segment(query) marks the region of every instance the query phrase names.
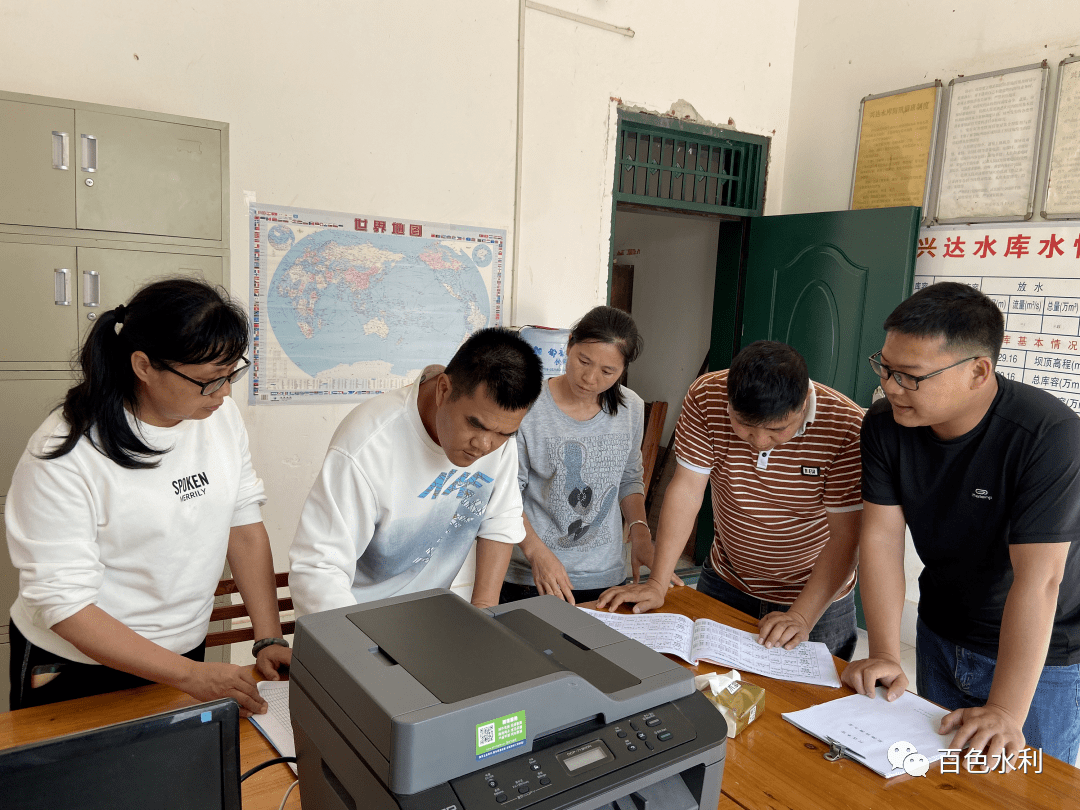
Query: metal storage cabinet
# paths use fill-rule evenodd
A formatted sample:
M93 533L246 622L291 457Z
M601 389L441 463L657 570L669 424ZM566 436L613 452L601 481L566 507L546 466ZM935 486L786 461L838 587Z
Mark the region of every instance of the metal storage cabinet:
M0 198L0 223L29 226L34 225L61 228L75 228L75 173L70 164L71 135L74 131L75 109L35 103L7 100L0 95L0 175L4 180L4 188Z
M227 144L227 125L207 122L44 99L30 101L31 97L0 94L0 174L6 181L0 208L0 223L6 224L190 238L217 242L223 240L223 149Z
M153 279L174 275L198 275L215 284L227 284L229 251L228 124L71 101L0 92L0 345L0 510L3 514L10 478L29 437L73 382L72 361L83 336L100 313L125 301L136 288ZM0 549L0 661L8 659L8 611L17 594L17 577L3 543ZM8 707L7 665L0 672L0 710Z

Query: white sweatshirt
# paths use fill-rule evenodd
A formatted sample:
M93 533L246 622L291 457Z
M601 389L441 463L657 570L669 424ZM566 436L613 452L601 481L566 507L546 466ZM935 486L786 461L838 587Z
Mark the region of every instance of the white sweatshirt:
M430 365L414 384L374 398L356 407L340 424L330 444L320 472L305 503L290 553L290 588L297 616L432 588L450 587L477 536L498 542L519 543L524 537L521 500L517 482L517 450L513 440L465 468L457 469L428 434L420 418L417 402L419 383L443 368Z
M33 435L17 466L7 500L6 521L9 551L19 574L19 595L11 609L11 619L30 642L63 658L97 664L49 628L92 604L144 637L176 653L194 649L206 636L214 591L223 570L231 527L260 523L264 490L250 463L247 434L235 403L227 397L222 407L205 420L186 420L171 428L152 427L129 416L129 422L149 446L168 450L154 469L125 470L96 450L84 436L69 454L50 461L36 456L58 444L69 428L58 411L51 414Z

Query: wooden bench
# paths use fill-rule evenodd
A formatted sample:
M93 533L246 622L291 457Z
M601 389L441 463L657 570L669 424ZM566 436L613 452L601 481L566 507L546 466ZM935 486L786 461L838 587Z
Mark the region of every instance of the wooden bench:
M247 641L254 641L254 631L251 627L209 632L206 639L207 648ZM242 602L237 604L226 604L215 607L210 618L211 622L230 620L248 616L248 606ZM215 596L222 596L239 592L234 579L222 579L215 592ZM281 597L277 599L279 613L293 610L292 597ZM288 572L275 573L275 583L277 588L288 587ZM295 621L282 621L282 634L287 636L295 631Z

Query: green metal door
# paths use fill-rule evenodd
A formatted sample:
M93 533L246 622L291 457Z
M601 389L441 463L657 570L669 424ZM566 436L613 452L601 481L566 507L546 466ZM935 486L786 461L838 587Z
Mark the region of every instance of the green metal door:
M811 378L845 394L864 407L869 406L878 381L865 359L880 349L884 340L883 321L912 292L920 213L919 207L890 208L747 218L740 226L723 224L720 231L709 369L726 369L737 349L759 339L779 340L793 346L806 358ZM695 560L700 564L707 556L713 537L711 498L707 493L700 512L695 543Z
M740 347L762 338L791 344L806 358L811 378L847 395L866 408L879 381L865 359L881 348L884 338L883 321L900 302L912 293L920 208L903 207L751 218L746 269Z

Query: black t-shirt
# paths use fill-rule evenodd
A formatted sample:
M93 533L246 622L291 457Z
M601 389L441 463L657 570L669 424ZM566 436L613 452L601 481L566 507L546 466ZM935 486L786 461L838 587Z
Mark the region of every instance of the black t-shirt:
M997 375L999 390L984 419L969 433L948 441L937 438L930 427L909 428L896 425L887 399L872 405L862 426L863 499L878 505L901 505L917 551L925 567L920 577L919 616L932 631L963 647L996 659L1004 603L1013 580L1009 544L1071 542L1046 665L1071 665L1080 660L1080 418L1051 394Z

